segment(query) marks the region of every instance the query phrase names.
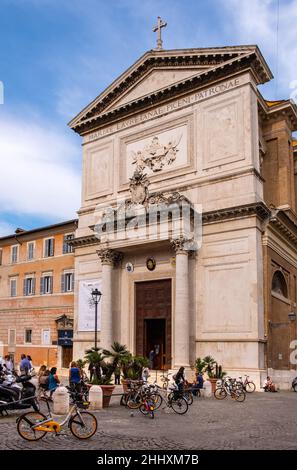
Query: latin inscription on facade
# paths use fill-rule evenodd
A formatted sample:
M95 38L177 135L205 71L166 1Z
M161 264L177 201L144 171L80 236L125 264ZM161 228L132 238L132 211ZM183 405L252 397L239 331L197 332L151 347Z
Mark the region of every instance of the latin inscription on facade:
M99 130L86 136L85 142L89 142L105 136L130 127L157 117L191 105L203 100L222 93L239 86L241 83L239 78L213 86L204 90L195 93L183 98L174 101L150 111L136 115L131 118L117 123L113 125Z

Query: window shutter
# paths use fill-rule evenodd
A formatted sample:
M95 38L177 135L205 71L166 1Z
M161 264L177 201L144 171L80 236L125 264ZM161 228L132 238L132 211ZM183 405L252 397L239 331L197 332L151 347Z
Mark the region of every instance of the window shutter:
M54 256L54 239L50 239L52 240L49 240L50 244L50 256Z
M35 289L36 279L34 278L32 278L32 294L35 294Z
M67 236L64 235L63 242L63 254L66 254L67 252L67 243L66 245Z
M71 290L74 291L74 273L72 273L71 286Z
M40 294L44 294L44 278L43 275L40 279Z
M62 274L61 279L61 292L65 292L65 274Z
M48 246L49 240L47 239L45 240L44 249L44 256L47 257L48 255Z
M52 295L53 291L53 276L50 276L49 281L49 291Z
M27 294L27 281L26 283L27 279L24 279L23 288L23 295L26 296Z

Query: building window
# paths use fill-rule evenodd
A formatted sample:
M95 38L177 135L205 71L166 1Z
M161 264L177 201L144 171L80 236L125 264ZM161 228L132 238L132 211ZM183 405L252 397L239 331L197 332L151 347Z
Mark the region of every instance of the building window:
M17 245L15 245L11 247L11 263L17 263L18 261L18 256L19 246Z
M63 247L63 254L72 253L73 251L73 247L68 244L67 241L74 239L74 234L66 234L65 236L64 234Z
M9 329L8 332L8 346L11 347L15 347L16 341L16 330L14 329Z
M50 329L43 329L42 332L42 344L45 345L50 345L51 343L51 338Z
M288 290L286 280L283 274L280 270L278 270L274 273L272 281L272 291L286 298L288 298Z
M16 297L17 295L17 279L13 278L15 279L10 279L10 296L12 297Z
M30 260L34 259L34 250L35 246L34 242L29 242L27 245L27 259Z
M32 343L32 329L26 329L25 332L25 343Z
M40 294L52 294L53 290L53 277L50 273L50 275L45 274L47 275L43 275L40 280Z
M28 277L24 279L24 296L28 296L36 294L35 293L35 278L33 277Z
M74 273L72 272L67 272L62 274L61 285L61 291L64 292L72 292L74 289Z
M49 257L54 256L54 238L47 238L49 239L45 239L44 246L44 257Z

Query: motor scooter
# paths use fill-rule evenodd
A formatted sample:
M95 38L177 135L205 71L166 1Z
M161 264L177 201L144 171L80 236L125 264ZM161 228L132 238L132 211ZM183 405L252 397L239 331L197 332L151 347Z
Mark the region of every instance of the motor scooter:
M19 376L10 372L6 371L1 367L0 376L0 415L7 414L8 409L9 410L27 409L33 407L34 411L39 411L39 405L36 396L36 387L31 381L31 375L23 375Z

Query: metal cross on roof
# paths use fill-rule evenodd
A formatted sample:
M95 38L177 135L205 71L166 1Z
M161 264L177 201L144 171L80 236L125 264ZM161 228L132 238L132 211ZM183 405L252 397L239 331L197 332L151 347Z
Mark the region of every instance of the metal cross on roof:
M162 46L163 42L161 38L161 28L165 27L167 26L167 22L164 22L159 15L157 18L158 22L156 26L153 28L153 32L157 32L157 45L156 50L162 50L163 48Z

